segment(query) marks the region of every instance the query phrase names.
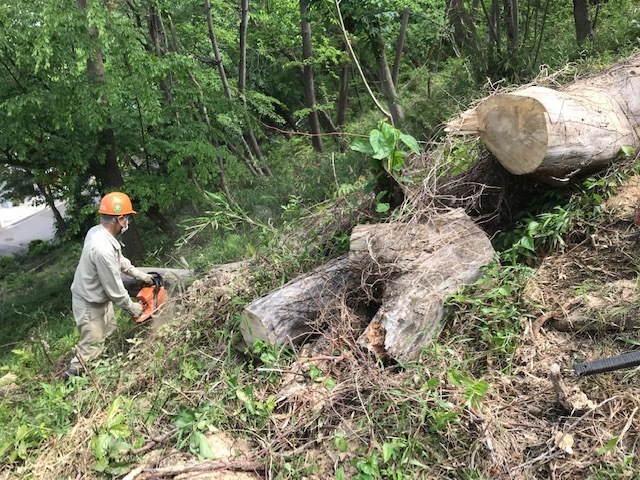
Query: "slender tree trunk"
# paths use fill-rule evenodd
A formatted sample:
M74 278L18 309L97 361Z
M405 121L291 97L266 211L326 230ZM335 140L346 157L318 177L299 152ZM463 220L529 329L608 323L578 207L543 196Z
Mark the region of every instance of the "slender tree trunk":
M212 132L212 127L206 106L203 92L201 87L194 75L190 72L187 73L198 90L199 96L199 107L209 131L209 142L215 147L219 146L213 137ZM235 203L231 195L226 178L225 167L224 162L220 155L216 155L216 159L219 169L219 176L221 184L221 188L228 201L233 204Z
M396 45L394 63L392 75L392 79L393 85L397 87L397 82L401 60L402 53L406 36L406 32L408 24L409 18L411 12L410 9L404 9L402 17L400 31L398 37Z
M226 73L222 59L220 55L218 45L211 14L211 9L210 0L205 0L206 13L209 36L210 41L219 73L225 95L227 99L231 100L232 98L228 82Z
M491 6L490 15L488 19L490 27L490 33L492 37L497 53L500 53L500 26L499 22L500 14L500 4L499 0L491 0Z
M111 122L109 98L108 93L103 93L101 97L102 108L106 113L103 127L98 131L98 144L104 151L104 167L99 170L101 175L100 182L104 189L120 188L124 183L120 168L118 164L114 131ZM106 85L107 81L103 57L101 49L97 48L93 56L87 55L87 71L90 82L96 90L100 87ZM124 236L124 240L127 242L126 253L134 261L140 260L144 254L140 234L135 224L134 222ZM88 0L77 0L77 5L82 11L88 22ZM97 42L98 39L98 29L94 26L88 25L90 38Z
M319 153L323 153L323 144L321 135L321 131L316 104L315 88L312 61L313 56L312 43L311 26L307 18L309 0L300 0L299 4L300 12L301 32L303 48L303 76L304 90L307 108L310 110L309 117L310 130L312 135L312 143L315 151Z
M378 62L378 73L382 86L383 91L387 101L394 125L398 128L404 120L404 113L402 108L398 101L398 96L392 78L391 72L388 64L384 39L382 36L372 37L373 50Z
M245 124L245 131L243 135L245 143L250 147L249 151L257 158L260 163L259 169L264 175L271 176L272 174L268 166L265 164L263 155L250 122L246 99L246 87L247 63L246 65L247 56L246 52L247 46L246 40L248 27L250 0L241 0L241 16L239 30L239 34L240 54L238 68L238 89L244 110Z
M512 55L516 55L519 49L519 9L518 0L504 0L505 31L509 42L511 53Z
M338 128L341 128L345 123L348 106L348 97L350 78L350 73L351 67L350 62L346 61L343 66L340 78L340 85L337 110L337 119L336 121Z
M590 19L589 4L589 0L573 0L573 11L576 35L576 38L578 45L582 45L587 40L591 39L593 35L592 25Z
M51 210L53 214L58 233L63 233L67 230L67 225L64 219L57 208L55 204L55 199L50 187L39 182L36 185L41 194L45 197L45 201L47 205Z

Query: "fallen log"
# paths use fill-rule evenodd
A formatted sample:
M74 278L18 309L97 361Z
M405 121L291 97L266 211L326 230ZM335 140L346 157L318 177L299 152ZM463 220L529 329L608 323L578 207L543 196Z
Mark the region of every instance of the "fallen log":
M294 279L283 286L252 302L244 308L241 317L240 328L244 341L249 346L258 340L274 345L299 344L312 334L319 332L319 326L314 324L320 312L339 294L346 291L349 277L348 272L348 262L346 254Z
M528 174L552 184L565 184L574 176L604 168L614 160L624 145L640 149L640 54L627 62L616 66L597 76L579 80L558 90L536 86L531 86L510 92L492 95L448 125L447 131L454 134L478 134L487 147L507 170L516 175Z
M163 277L166 287L170 290L178 288L184 288L195 279L194 272L187 269L161 268L146 267L138 267L138 269L147 273L153 272L157 272ZM131 297L135 297L136 295L143 286L142 282L127 275L122 274L121 278L126 289Z
M348 265L355 280L368 300L382 304L359 341L379 356L382 349L390 356L399 359L414 359L423 347L438 333L445 313L444 301L461 285L472 283L481 276L481 267L490 263L495 253L487 236L462 210L458 209L432 218L427 224L403 224L399 223L368 225L359 225L352 231Z

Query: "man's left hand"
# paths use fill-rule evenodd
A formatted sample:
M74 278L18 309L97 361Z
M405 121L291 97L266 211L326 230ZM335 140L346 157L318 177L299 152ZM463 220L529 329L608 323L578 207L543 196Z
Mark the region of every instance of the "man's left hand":
M153 276L151 274L143 273L143 274L140 278L140 280L144 283L148 285L150 285L154 284Z

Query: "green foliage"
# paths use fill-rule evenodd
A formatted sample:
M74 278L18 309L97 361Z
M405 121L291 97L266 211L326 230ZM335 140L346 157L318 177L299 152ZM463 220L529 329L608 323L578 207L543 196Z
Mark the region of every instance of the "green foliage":
M393 195L387 185L397 182L396 177L401 181L410 180L400 176L405 164L405 160L409 153L404 148L415 154L419 154L420 148L415 138L410 135L403 133L385 121L381 121L375 129L371 130L368 141L361 139L355 140L349 147L353 150L371 156L371 165L376 179L365 188L365 195L376 189L377 211L382 214L390 209L390 201L384 201Z
M188 443L190 451L201 460L214 458L214 453L211 445L204 432L208 431L213 426L210 422L211 411L215 409L214 405L210 404L205 404L197 410L187 409L183 410L174 420L174 425L179 429L178 438L178 448L181 448Z
M125 414L122 413L123 401L122 397L117 397L112 403L107 412L104 423L98 430L92 439L91 446L96 459L95 470L99 472L103 472L118 475L128 472L130 468L129 463L121 460L121 457L134 447L127 440L131 435L131 431L126 422ZM140 442L136 447L142 446Z
M538 205L533 205L530 211L525 213L514 229L499 236L495 241L496 249L500 251L502 259L514 265L523 261L533 261L548 252L561 250L565 248L567 238L570 233L573 240L584 238L590 233L591 223L601 212L601 204L614 193L616 188L636 167L632 166L626 170L622 167L598 177L593 176L572 187L565 198L559 197L558 193L552 192L541 198ZM634 154L633 150L625 149L620 153L627 158Z
M499 262L495 261L485 269L484 275L471 286L465 288L449 298L448 302L456 308L456 316L463 313L474 320L472 330L459 333L464 339L468 335L477 340L484 355L492 357L492 361L497 361L497 367L508 370L511 365L511 358L519 341L522 330L522 319L530 317L529 305L521 299L521 294L530 272L529 268L521 266L500 266ZM478 385L478 393L482 392L482 386ZM475 394L472 390L470 396L470 401ZM472 386L467 382L463 382L468 387ZM455 336L455 331L449 333Z

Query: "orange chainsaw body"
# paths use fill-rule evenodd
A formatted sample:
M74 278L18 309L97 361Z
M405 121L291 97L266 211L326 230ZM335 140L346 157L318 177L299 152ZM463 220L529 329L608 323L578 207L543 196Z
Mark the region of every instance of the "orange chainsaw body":
M135 319L135 323L142 323L150 319L155 312L159 309L166 300L167 296L167 289L162 285L154 285L143 287L135 297L143 308L143 312L139 317Z

